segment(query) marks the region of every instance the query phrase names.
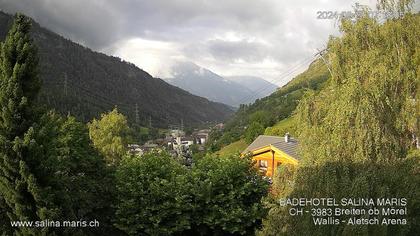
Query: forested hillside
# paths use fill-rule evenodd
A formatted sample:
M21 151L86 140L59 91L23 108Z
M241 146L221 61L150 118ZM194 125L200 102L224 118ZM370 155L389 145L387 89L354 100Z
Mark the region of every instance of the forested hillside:
M211 102L204 98L193 95L169 84L158 78L154 78L134 65L117 58L93 51L64 38L40 26L34 21L31 34L38 49L40 60L39 70L43 85L40 94L40 102L64 114L70 113L83 121L87 121L99 116L102 112L111 110L115 106L128 117L129 121L144 124L149 124L149 118L154 126L163 127L171 123L179 123L181 119L187 124L196 124L208 121L222 121L231 114L230 108L222 104ZM0 12L0 40L4 39L13 19L10 15ZM135 118L138 112L138 119Z
M305 91L309 89L317 91L321 89L324 85L329 77L329 73L327 67L321 59L316 59L309 67L306 71L297 76L284 86L269 96L256 100L256 102L250 105L241 105L234 117L227 122L224 132L216 132L212 133L212 142L209 148L211 151L215 151L233 142L243 138L249 143L257 136L264 133L266 128L272 126L281 121L290 117L297 106Z

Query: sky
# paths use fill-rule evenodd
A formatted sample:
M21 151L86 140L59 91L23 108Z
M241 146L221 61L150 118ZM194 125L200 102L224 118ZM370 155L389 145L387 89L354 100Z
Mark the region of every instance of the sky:
M63 36L90 48L131 62L156 77L165 78L173 76L172 66L179 62L188 61L209 69L222 76L236 76L241 75L261 77L278 85L283 85L295 75L303 71L319 49L325 48L330 35L339 36L337 21L326 19L317 19L318 11L328 11L339 12L351 10L356 1L348 0L296 0L292 1L274 0L117 0L0 0L0 9L9 13L21 12L31 17L43 26ZM373 0L359 0L358 3L374 7L377 2Z

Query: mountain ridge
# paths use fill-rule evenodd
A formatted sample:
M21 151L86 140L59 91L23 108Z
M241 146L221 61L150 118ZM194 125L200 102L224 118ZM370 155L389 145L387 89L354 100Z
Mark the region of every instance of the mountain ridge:
M269 95L276 91L279 87L279 86L268 81L263 79L263 78L255 76L240 75L237 75L233 76L225 76L224 78L241 84L241 85L246 87L252 91L253 91L255 98L256 99L268 96Z
M181 119L187 124L199 124L207 122L218 122L222 121L232 114L232 110L226 105L210 101L173 86L158 78L153 78L150 74L130 63L119 58L94 51L61 36L41 26L33 20L31 35L38 48L40 77L43 83L39 98L39 102L64 114L71 114L84 121L97 117L102 113L111 110L115 106L133 122L138 122L146 125L151 119L155 126L162 127L172 123L179 123ZM0 11L0 40L4 39L13 20L11 15Z
M205 97L210 100L223 103L233 107L237 107L241 104L245 104L252 103L254 100L268 95L275 90L276 86L274 85L267 90L270 93L261 93L261 91L256 91L263 86L267 86L268 81L265 85L260 82L242 84L241 81L222 76L210 70L190 62L177 62L172 68L172 77L163 79L173 85L188 91L194 94ZM248 79L256 80L257 77L245 76L239 76L236 78L242 78L246 77ZM259 78L258 78L260 80L264 80Z

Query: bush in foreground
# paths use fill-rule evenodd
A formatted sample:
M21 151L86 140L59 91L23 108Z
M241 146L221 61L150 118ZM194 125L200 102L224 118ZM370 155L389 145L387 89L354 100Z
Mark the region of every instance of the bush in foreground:
M253 234L256 228L260 226L262 218L266 215L266 210L261 203L261 198L267 194L268 184L254 169L250 159L237 157L215 157L207 156L200 160L190 170L181 165L166 153L153 152L140 157L126 157L118 168L117 173L118 202L117 207L117 227L131 235L145 234L150 235L160 235L164 234L179 235L192 234L196 235Z

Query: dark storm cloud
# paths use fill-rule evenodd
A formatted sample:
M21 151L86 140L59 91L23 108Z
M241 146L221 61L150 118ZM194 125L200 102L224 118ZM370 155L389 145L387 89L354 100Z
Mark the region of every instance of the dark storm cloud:
M262 43L254 42L250 42L242 40L240 41L226 41L217 39L215 40L211 40L206 43L209 53L215 58L219 60L228 61L236 61L257 62L262 61L270 56L269 51L269 46Z
M82 0L62 1L34 0L0 0L0 8L10 13L21 12L30 16L43 26L52 30L66 37L95 49L99 49L108 45L117 39L123 36L119 30L121 23L116 13L101 1L86 1Z
M0 8L10 13L22 12L32 17L43 26L68 38L96 50L119 56L138 63L139 67L149 70L160 71L155 68L148 68L145 62L151 66L166 65L165 58L183 58L224 73L251 73L262 76L275 77L278 70L285 68L292 63L314 53L328 39L328 35L334 32L334 28L330 22L316 20L316 10L336 10L343 6L349 7L353 4L347 1L325 0L296 0L292 2L284 0L225 0L221 1L211 0L0 0ZM268 67L267 73L262 70ZM166 45L163 49L160 45Z
M245 1L241 0L225 1L221 4L215 1L205 0L155 0L151 1L147 0L136 1L132 0L122 0L118 1L110 0L58 0L54 1L44 0L0 0L0 8L11 13L19 11L31 16L42 25L52 30L95 49L101 49L109 47L118 40L130 37L143 37L149 39L176 41L181 41L187 38L196 38L196 31L210 35L211 31L224 30L229 27L239 30L245 28L258 28L265 24L273 23L279 17L271 11L269 1Z

